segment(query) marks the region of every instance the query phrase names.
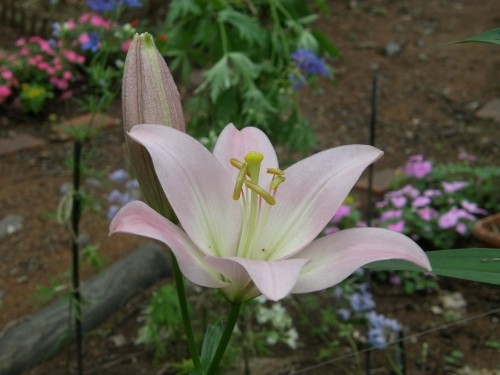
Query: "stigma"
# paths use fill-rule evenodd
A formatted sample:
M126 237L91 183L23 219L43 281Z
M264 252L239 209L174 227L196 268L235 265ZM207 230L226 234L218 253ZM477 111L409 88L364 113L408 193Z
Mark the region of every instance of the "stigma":
M244 156L244 161L240 161L234 158L230 158L231 165L240 170L237 176L233 193L233 199L238 200L245 191L252 197L252 201L258 196L270 205L275 205L276 201L275 196L278 186L285 181L285 174L282 170L275 168L268 168L266 172L273 176L270 184L266 187L261 186L259 183L259 179L261 167L264 156L262 153L251 151Z

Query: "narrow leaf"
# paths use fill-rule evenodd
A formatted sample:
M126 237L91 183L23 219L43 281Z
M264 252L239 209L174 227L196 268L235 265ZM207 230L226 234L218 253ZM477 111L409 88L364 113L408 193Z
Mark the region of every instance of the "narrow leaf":
M207 328L202 346L201 355L201 361L204 368L207 369L211 363L216 351L221 338L224 326L221 319L214 324L210 324Z
M449 44L470 43L484 43L500 45L500 28L496 28L476 35L472 37L457 41L449 43Z
M426 252L432 266L432 273L437 275L487 283L500 285L500 249L484 248L471 248L467 249L443 250L438 251ZM373 270L383 270L424 271L418 267L410 263L400 260L377 261L365 266Z

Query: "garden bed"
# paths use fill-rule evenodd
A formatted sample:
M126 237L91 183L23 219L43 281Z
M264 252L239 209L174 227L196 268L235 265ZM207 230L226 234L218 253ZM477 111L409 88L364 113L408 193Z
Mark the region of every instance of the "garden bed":
M377 144L386 154L376 167L394 169L402 165L410 155L422 154L438 163L455 162L460 151L475 155L481 165L498 165L500 158L500 127L492 119L476 118L476 111L498 95L498 47L485 45L466 45L431 48L440 43L460 39L498 26L500 5L475 1L453 4L438 1L426 2L416 0L407 2L378 1L371 4L359 2L330 2L330 13L321 16L316 26L328 35L341 52L340 59L331 61L338 85L322 81L317 89L308 88L302 99L302 110L313 125L319 141L318 149L352 143L367 143L372 76L379 77ZM0 139L9 141L19 134L27 134L44 143L35 147L0 156L0 219L9 214L22 215L22 228L0 239L0 329L18 322L39 308L34 298L37 287L48 284L70 268L70 235L68 230L54 220L54 213L72 175L62 162L73 154L71 142L54 141L48 116L53 111L59 120L75 116L77 106L56 104L43 116L38 118L0 113ZM385 285L373 288L378 311L398 319L404 326L408 374L498 374L499 349L490 343L499 343L499 311L486 315L500 306L499 287L474 283L440 279L438 292L407 295L399 288ZM170 360L153 367L153 352L134 344L142 323L139 319L156 286L133 299L103 326L87 336L84 342L86 374L175 373ZM359 369L348 349L341 348L328 359L317 360L318 353L325 343L309 335L306 326L298 324L300 333L299 348L295 351L283 345L278 347L269 361L251 361L252 374L289 373L303 369L303 373L317 374L361 372L366 358L362 355ZM81 229L91 243L99 245L104 256L112 262L123 257L143 240L129 236L107 237L106 199L112 184L88 179L85 186L104 203L103 211L84 215ZM105 174L127 166L123 145L123 131L118 125L104 130L84 150L93 150L89 164ZM71 348L26 374L65 373L67 354L72 357L69 367L74 369L74 357ZM447 313L440 295L460 292L468 305L462 311ZM372 373L389 374L388 363L381 352L375 350L372 354ZM20 32L1 24L0 47L7 47ZM335 301L327 293L318 295L323 307L335 306ZM120 105L117 101L108 114L119 119ZM296 321L300 321L301 314L290 301L288 305ZM401 47L396 54L389 53L387 46L392 42ZM314 365L345 356L346 358L312 369ZM461 324L446 326L456 319L473 317ZM297 156L281 149L282 160ZM176 346L174 351L176 356L182 356L183 346ZM93 272L88 266L82 276L87 279ZM299 295L298 301L307 306L308 299ZM327 336L334 340L336 332L328 332ZM463 359L453 354L454 350L463 354Z

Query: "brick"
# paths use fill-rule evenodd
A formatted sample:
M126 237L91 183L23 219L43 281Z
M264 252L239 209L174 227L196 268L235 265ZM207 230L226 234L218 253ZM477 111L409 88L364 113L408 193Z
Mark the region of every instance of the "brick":
M50 137L51 140L58 141L68 141L72 139L65 130L69 128L86 127L89 123L92 117L92 113L88 113L83 115L71 118L61 123L52 125L51 129L53 133ZM114 126L119 126L121 123L120 119L115 118L104 114L96 114L92 124L93 129L102 130L110 128Z
M20 133L5 139L0 139L0 156L11 155L23 150L39 148L43 146L46 143L42 140L34 137L28 134Z

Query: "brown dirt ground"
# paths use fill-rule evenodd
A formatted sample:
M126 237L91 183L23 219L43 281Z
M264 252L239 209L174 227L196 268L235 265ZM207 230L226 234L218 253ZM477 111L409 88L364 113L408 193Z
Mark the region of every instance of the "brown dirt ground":
M474 113L478 106L499 95L500 50L496 46L471 44L432 48L438 44L470 36L498 26L500 22L500 3L479 1L411 0L401 1L380 0L376 1L331 1L331 12L321 17L316 26L329 35L342 54L338 60L331 62L336 72L337 85L325 83L304 95L303 107L315 129L322 148L352 143L367 143L370 112L370 87L375 73L379 82L377 144L386 153L379 166L398 167L412 154L421 153L439 162L455 161L459 150L478 155L480 164L498 164L500 153L500 127L493 122L476 119ZM4 293L0 310L0 329L38 309L33 297L37 285L47 284L51 277L69 269L69 231L48 216L57 209L60 185L72 179L62 161L71 156L71 144L51 142L48 124L26 121L19 123L1 115L0 136L7 137L15 133L29 133L46 141L45 147L0 158L0 217L14 212L24 216L24 229L0 242L0 289ZM500 374L499 351L485 346L487 340L500 340L497 313L406 341L408 374L451 374L455 371L444 364L443 357L456 349L465 353L465 362L471 369L463 373ZM174 373L167 364L153 370L151 353L132 343L138 330L137 316L140 309L149 299L152 291L145 291L110 319L103 328L88 335L84 343L87 374L149 374ZM439 304L435 295L407 297L391 289L376 288L378 309L396 317L406 326L409 336L446 323L444 317L430 313L430 306ZM83 216L82 229L111 261L128 254L141 240L120 236L107 238L108 221L103 213L90 213ZM468 303L466 317L486 312L500 307L499 287L466 282L441 280L440 289L461 291ZM117 127L107 130L93 141L91 164L106 173L125 165L122 130ZM297 370L312 365L320 343L304 336L304 344L296 353L282 348L266 365L267 369L252 374L289 373L291 364ZM66 373L66 352L27 373L33 375ZM351 358L343 361L303 372L311 374L361 373L350 368ZM376 353L373 374L388 374L387 365L381 353ZM16 31L0 25L1 46L17 38ZM399 55L392 57L383 55L384 45L395 41L403 47ZM87 186L95 196L104 200L110 186ZM109 338L122 333L128 343L118 349ZM424 341L429 344L429 352L424 364L421 354ZM68 373L74 372L74 361L70 361ZM282 360L282 370L271 368ZM68 115L64 109L58 109L60 116ZM120 116L116 108L111 115ZM83 277L92 273L86 269Z

